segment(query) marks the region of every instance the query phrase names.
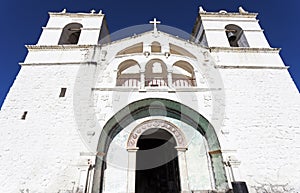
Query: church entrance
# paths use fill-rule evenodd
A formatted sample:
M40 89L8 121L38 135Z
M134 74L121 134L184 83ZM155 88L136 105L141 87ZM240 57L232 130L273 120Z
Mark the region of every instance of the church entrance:
M137 143L138 150L136 156L136 174L135 189L135 193L180 193L180 182L178 161L177 152L175 148L176 144L175 140L171 134L165 130L161 129L151 129L142 134L139 139Z

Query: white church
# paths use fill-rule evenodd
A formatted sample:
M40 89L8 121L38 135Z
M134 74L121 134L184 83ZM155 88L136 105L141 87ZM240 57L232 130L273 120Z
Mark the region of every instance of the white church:
M69 13L65 10L55 13L49 13L49 19L36 45L27 45L28 53L0 111L0 193L207 193L212 192L257 193L293 193L300 192L300 95L279 53L281 49L270 47L257 18L257 13L249 13L240 7L238 12L230 13L223 10L216 12L209 12L200 7L192 32L186 39L177 32L175 28L167 28L159 18L145 22L147 30L141 30L142 26L136 26L116 34L119 38L113 39L114 34L109 33L105 17L102 12L80 13Z

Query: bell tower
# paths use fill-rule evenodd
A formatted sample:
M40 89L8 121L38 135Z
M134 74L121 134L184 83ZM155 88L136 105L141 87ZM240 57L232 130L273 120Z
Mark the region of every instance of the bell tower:
M100 40L108 35L108 30L104 16L101 11L97 14L93 9L90 14L84 13L66 13L65 8L63 11L58 13L50 12L49 15L49 19L46 27L43 27L43 31L37 44L38 45L64 45L68 44L87 45L96 45Z
M238 13L229 13L224 10L217 12L206 12L201 6L199 9L199 14L194 27L192 34L195 39L195 42L207 47L240 47L263 48L270 48L265 36L256 18L258 14L256 13L250 13L246 11L240 6Z

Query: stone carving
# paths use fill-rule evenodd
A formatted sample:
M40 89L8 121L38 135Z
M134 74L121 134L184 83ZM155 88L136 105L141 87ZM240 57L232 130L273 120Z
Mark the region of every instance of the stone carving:
M178 148L183 147L181 148L186 148L187 142L186 144L186 139L182 131L176 126L169 122L164 120L155 119L153 120L146 121L140 124L136 127L135 127L131 133L127 142L127 149L137 148L137 142L140 136L146 131L154 128L163 129L167 131L171 134L172 134L176 141L177 145Z

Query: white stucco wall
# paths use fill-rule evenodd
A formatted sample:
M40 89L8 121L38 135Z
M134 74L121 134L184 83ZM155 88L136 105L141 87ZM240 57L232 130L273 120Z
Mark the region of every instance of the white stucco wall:
M210 54L198 45L161 33L157 38L150 33L120 41L104 46L56 46L60 32L45 29L38 44L47 46L29 46L29 52L21 69L3 104L0 114L0 192L12 193L23 192L28 189L30 193L44 192L49 193L71 190L75 190L84 186L88 159L93 160L101 129L114 114L128 104L146 98L164 98L180 102L194 109L210 121L215 128L221 144L224 161L231 157L235 162L234 174L237 180L246 181L250 192L300 192L300 187L296 180L300 178L299 156L300 142L299 124L300 106L299 93L277 51L270 49L261 32L257 32L263 40L248 38L251 49L238 50L229 48L225 34L217 35L220 31L207 34L208 43L217 47L224 46L223 50L212 49ZM146 61L156 58L163 60L171 70L173 63L180 59L190 62L194 66L198 88L189 90L168 88L123 89L115 87L118 63L130 58ZM199 136L193 140L187 153L191 188L200 189L207 188L210 181L205 172L198 174L200 167L196 162L202 162L205 167L201 146L202 142ZM194 58L172 55L168 57L164 53L147 56L142 53L115 57L118 52L131 45L142 42L147 50L152 41L160 41L163 51L167 51L169 42L187 50L193 54ZM105 176L106 188L114 184L120 184L118 192L124 187L125 172L109 166ZM57 16L54 20L49 20L47 27L52 28L65 25L74 19ZM113 140L124 142L130 130L130 125ZM259 29L258 23L254 20L247 23L239 21L244 28ZM214 28L224 28L225 18L223 22L209 23ZM60 88L67 88L66 97L59 98ZM191 139L191 128L184 127L185 134ZM111 177L117 171L119 178L112 181ZM94 39L87 39L84 43L95 44ZM21 120L24 111L28 112L26 120ZM121 157L126 164L127 156L123 157L124 149ZM101 27L100 22L92 20L98 24L94 28ZM89 21L85 24L89 27L94 27ZM91 17L83 15L83 20ZM201 181L203 173L206 181ZM215 45L210 41L218 40Z

